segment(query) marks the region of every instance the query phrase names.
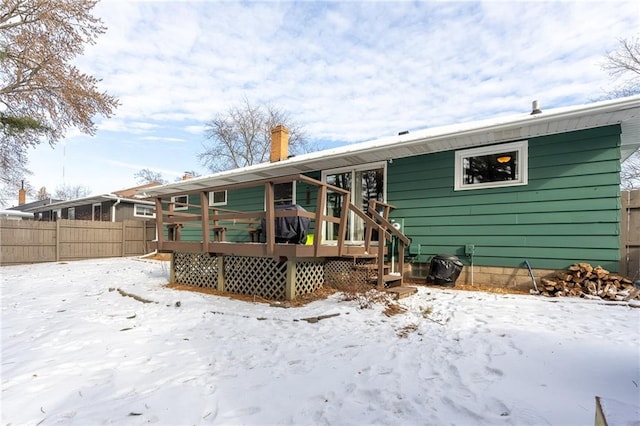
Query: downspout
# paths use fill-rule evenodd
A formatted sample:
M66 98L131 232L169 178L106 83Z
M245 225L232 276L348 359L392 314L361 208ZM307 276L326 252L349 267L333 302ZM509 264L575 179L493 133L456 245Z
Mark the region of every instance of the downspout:
M116 206L120 204L121 202L121 198L118 197L115 203L112 205L111 210L111 222L116 222Z

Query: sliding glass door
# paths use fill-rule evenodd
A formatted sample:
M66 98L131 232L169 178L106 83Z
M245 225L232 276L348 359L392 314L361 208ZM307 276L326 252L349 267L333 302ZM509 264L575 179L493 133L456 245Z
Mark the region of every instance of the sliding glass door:
M350 191L350 202L366 214L371 200L384 201L386 197L386 186L385 182L386 168L386 163L369 164L357 167L336 169L323 172L323 181L331 185ZM346 231L346 240L353 242L360 242L364 240L364 223L361 218L350 212L348 227ZM329 190L327 194L326 206L328 215L338 217L342 214L343 204L341 195ZM327 223L324 230L324 240L329 242L338 240L339 230L339 224Z

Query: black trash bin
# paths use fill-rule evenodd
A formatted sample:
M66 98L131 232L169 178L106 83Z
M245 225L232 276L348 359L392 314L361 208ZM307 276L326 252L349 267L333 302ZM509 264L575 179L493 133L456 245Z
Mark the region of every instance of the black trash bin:
M426 282L440 285L450 286L454 286L457 279L462 271L463 265L459 258L453 255L445 254L438 254L431 259L429 273L426 279Z

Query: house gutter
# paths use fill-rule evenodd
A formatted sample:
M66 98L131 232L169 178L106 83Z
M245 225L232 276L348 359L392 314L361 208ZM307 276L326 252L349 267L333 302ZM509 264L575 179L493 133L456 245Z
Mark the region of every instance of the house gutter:
M509 140L526 138L540 135L534 134L509 133L518 129L557 122L575 120L578 124L585 120L584 125L575 125L570 129L561 131L571 131L624 122L640 118L640 95L627 98L604 101L594 104L558 108L535 114L520 114L424 129L413 133L382 138L296 156L273 163L268 162L215 173L211 175L153 187L145 190L145 197L152 197L176 195L186 192L195 192L212 186L244 182L241 177L251 175L259 175L265 178L277 176L278 170L293 169L289 174L303 173L307 171L324 169L328 157L334 162L354 155L388 153L387 160L393 157L393 151L418 146L429 145L444 141L466 139L472 141L473 137L480 135L490 135L481 145L504 142ZM455 149L471 148L479 143L469 143L461 146L433 149L421 151L418 155ZM585 119L596 115L600 116L597 123L591 123ZM224 180L224 184L218 183Z
M116 206L120 204L122 200L120 197L116 197L116 202L112 205L111 210L111 221L114 222L116 221L115 215L116 211Z

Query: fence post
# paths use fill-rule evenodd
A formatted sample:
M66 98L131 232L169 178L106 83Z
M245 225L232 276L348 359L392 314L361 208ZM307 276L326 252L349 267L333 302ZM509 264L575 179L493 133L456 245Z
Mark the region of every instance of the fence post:
M126 255L126 223L123 219L122 224L122 230L121 253L121 257L125 257Z
M57 219L56 221L55 236L56 245L55 246L55 256L56 262L60 262L60 220L62 219Z

